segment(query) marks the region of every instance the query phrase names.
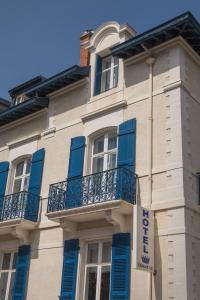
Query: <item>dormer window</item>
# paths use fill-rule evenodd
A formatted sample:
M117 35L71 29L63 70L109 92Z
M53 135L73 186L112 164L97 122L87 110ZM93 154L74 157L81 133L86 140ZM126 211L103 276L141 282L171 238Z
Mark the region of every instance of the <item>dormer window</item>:
M102 59L102 69L101 88L101 92L104 92L117 86L118 80L118 71L119 61L117 57L116 57L109 56Z
M98 55L97 56L96 63L96 67L95 86L94 95L97 95L101 93L109 90L113 88L117 87L118 81L118 79L119 59L117 57L109 56L103 58Z
M15 101L15 105L17 105L23 102L24 100L24 96L21 95L17 97Z

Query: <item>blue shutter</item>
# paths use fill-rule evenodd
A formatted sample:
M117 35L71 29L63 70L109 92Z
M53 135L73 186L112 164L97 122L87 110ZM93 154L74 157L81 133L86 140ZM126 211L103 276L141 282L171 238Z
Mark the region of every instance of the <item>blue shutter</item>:
M17 259L16 264L16 271L14 283L13 293L12 300L25 300L26 298L26 291L28 279L28 275L30 260L30 245L24 245L20 247L19 247Z
M94 96L100 94L101 90L101 85L102 69L102 58L98 55L96 55L96 66L95 75L94 90Z
M70 155L68 173L67 195L66 196L66 207L69 208L76 207L80 205L82 192L82 184L81 186L83 171L84 160L85 146L85 137L83 136L79 136L71 139Z
M128 167L130 170L135 171L135 157L136 137L136 119L131 119L119 125L118 136L118 150L117 167Z
M8 174L9 168L9 162L5 161L4 162L0 162L0 217L1 219L1 214L3 206L3 200L4 200L3 198L5 194L7 181Z
M73 240L66 240L64 246L64 252L63 267L62 276L61 291L61 295L60 300L73 300L75 299L76 291L76 286L77 272L78 262L79 244L79 240L75 239L71 239Z
M44 148L41 149L33 153L31 164L31 168L29 186L28 191L39 196L40 194L42 177L45 152Z
M41 184L42 180L43 168L45 152L44 148L41 149L33 153L31 164L30 178L28 192L30 193L28 196L26 211L25 218L26 218L32 221L37 221L40 196Z
M111 279L110 300L129 300L130 282L130 275L131 261L130 257L131 253L130 240L130 233L120 233L113 235L112 248L112 262Z
M84 153L85 147L85 137L83 136L79 136L71 139L70 156L68 172L68 178L71 178L78 177L82 176L83 172Z

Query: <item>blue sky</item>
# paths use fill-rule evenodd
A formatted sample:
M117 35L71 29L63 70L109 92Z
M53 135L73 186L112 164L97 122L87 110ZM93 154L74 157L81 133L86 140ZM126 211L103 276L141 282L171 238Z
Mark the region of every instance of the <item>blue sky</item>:
M101 23L109 20L113 20L117 21L121 24L127 22L132 26L140 33L157 25L186 11L190 10L196 18L200 21L200 0L134 0L100 0L98 1L92 0L0 0L0 97L4 97L8 98L8 90L13 87L40 74L48 77L73 65L79 63L79 37L84 30L90 28L96 29Z

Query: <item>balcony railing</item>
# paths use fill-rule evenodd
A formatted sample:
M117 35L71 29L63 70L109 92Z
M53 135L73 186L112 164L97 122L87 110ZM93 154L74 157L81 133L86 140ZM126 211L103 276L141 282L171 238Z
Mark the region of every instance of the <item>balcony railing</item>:
M61 182L50 185L48 203L47 212L49 213L77 207L86 206L91 204L95 204L100 203L107 201L121 199L133 204L135 204L136 200L136 176L133 172L126 168L117 168L113 169L78 178L69 179L66 181Z
M26 191L22 191L22 192L12 194L4 196L1 202L2 203L2 207L0 209L0 221L12 220L17 219L24 219L36 222L38 218L39 201L39 197L37 195L30 193Z

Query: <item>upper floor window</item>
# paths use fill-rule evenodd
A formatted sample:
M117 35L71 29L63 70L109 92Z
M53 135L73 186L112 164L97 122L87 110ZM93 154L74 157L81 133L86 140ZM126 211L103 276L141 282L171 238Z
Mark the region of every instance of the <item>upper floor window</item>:
M13 193L17 193L23 191L27 191L28 189L30 173L31 158L26 158L17 163L14 172L13 189Z
M96 69L95 86L94 95L97 95L101 93L109 90L113 88L117 87L118 82L119 64L119 60L117 57L109 56L103 58L97 55L96 65Z
M114 131L110 131L103 134L99 136L93 141L92 158L92 173L95 173L115 168L116 167L116 163L117 143L117 133L114 129Z

